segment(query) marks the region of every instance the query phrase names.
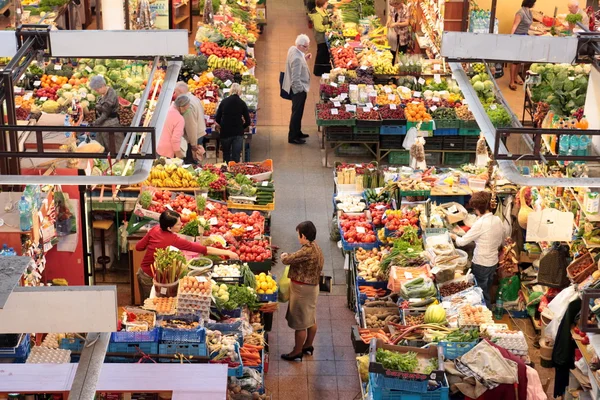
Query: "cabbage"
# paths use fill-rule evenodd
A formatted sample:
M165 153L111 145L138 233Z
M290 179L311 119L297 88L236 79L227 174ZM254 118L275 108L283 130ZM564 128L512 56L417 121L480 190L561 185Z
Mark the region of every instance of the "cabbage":
M477 82L480 82L481 81L481 77L478 75L476 75L471 78L471 83L473 84Z
M481 92L485 90L485 87L483 83L479 81L477 81L473 84L473 88L478 92Z
M92 94L88 94L86 97L87 100L91 102L95 102L96 101L96 97Z
M105 76L107 72L107 68L105 66L101 65L96 65L93 69L94 72L101 75Z
M577 65L574 69L574 73L577 75L582 74L584 71L583 67L579 65Z
M484 82L483 82L486 89L491 90L493 90L494 86L492 81L488 80Z

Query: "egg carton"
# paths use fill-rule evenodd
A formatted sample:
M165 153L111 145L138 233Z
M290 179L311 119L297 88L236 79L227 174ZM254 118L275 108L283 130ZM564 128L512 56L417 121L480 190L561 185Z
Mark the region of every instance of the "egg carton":
M204 311L202 310L210 310L210 303L201 304L191 303L182 302L180 301L178 306L178 310L187 309Z
M210 310L198 310L190 308L184 307L179 309L178 310L178 314L181 315L196 315L200 317L205 322L209 320L210 316Z
M69 350L47 348L45 347L33 347L25 363L34 364L63 364L70 363L71 359L71 351Z
M210 304L211 300L211 296L210 295L208 296L187 296L179 297L178 304L206 304L206 303Z
M54 333L51 333L47 334L40 346L41 347L42 347L53 349L58 349L60 344L61 339L66 335L62 334Z

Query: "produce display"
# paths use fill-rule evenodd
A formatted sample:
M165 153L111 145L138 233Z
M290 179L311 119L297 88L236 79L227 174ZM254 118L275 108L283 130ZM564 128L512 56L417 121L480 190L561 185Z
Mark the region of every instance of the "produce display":
M367 221L366 215L362 214L358 215L354 215L343 213L339 218L341 233L343 238L349 243L375 243L376 237L371 222Z

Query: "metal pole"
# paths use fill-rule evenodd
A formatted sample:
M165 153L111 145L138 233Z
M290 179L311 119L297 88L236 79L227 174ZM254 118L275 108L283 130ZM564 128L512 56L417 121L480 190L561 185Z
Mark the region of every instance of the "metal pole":
M493 34L494 32L496 13L497 0L492 0L491 9L490 21L489 32Z

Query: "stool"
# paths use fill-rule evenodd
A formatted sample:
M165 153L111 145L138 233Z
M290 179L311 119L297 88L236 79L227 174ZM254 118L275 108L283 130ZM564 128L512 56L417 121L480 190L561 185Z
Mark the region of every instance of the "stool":
M97 229L100 230L101 257L100 255L97 259L97 262L102 265L103 283L105 279L106 265L111 261L110 257L106 255L105 244L106 243L105 238L105 231L106 231L112 228L114 222L111 220L103 220L101 221L93 221L93 229ZM95 272L95 265L94 270Z

